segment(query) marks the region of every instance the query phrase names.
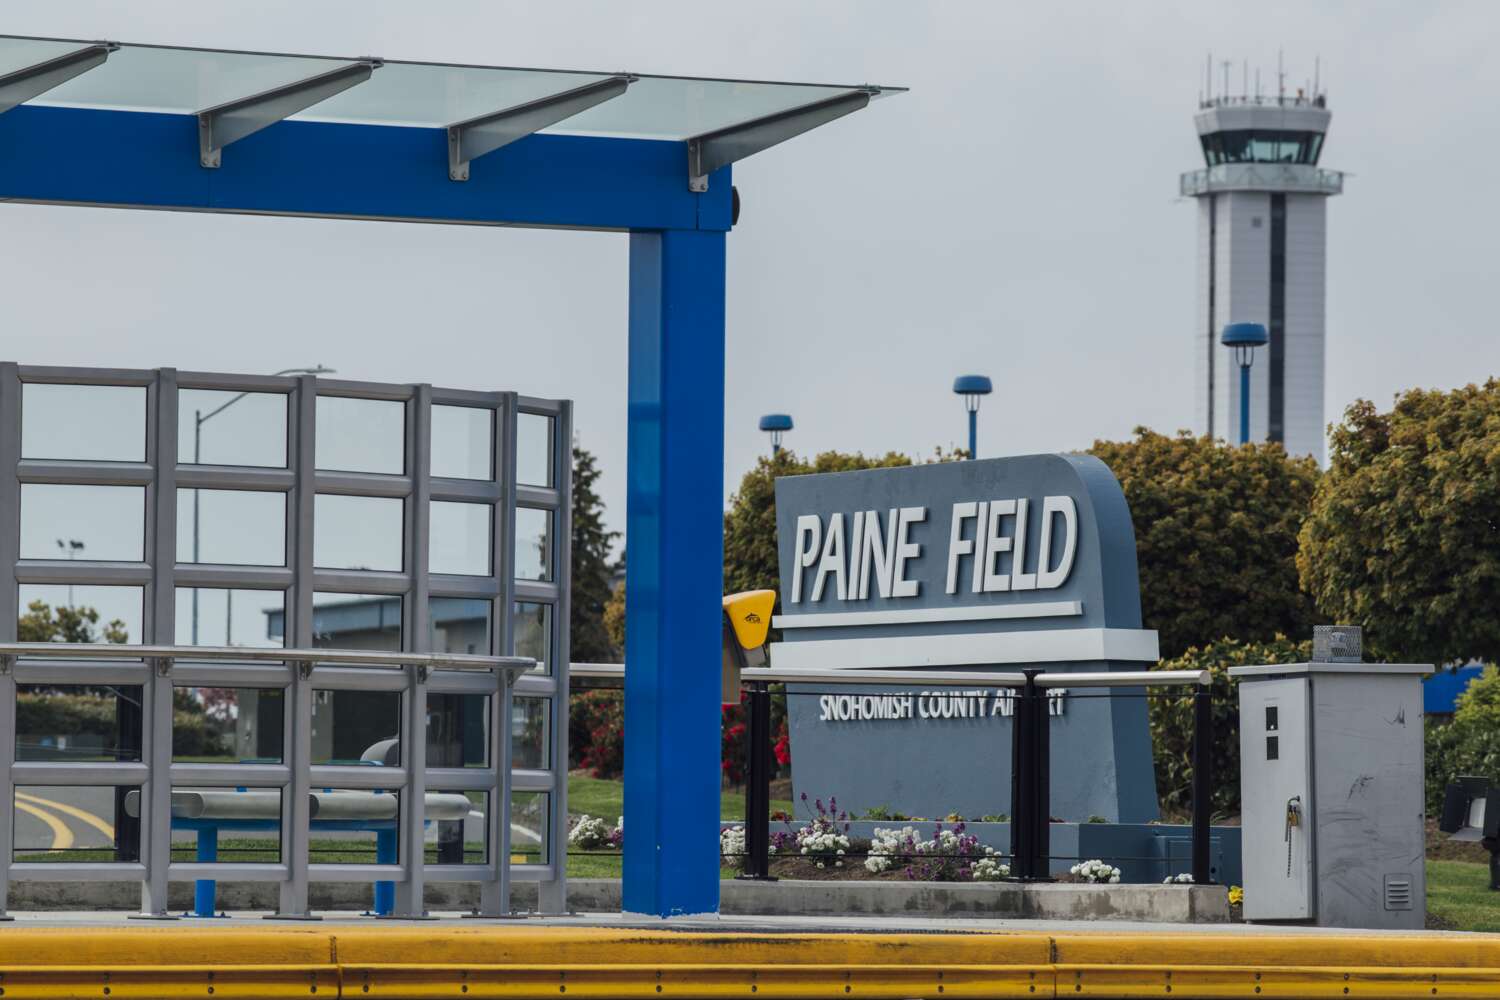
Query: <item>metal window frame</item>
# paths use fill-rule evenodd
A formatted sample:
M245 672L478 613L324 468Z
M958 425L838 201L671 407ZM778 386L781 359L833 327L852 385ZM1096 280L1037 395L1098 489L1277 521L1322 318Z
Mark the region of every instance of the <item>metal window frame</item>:
M142 882L141 916L166 918L168 883L201 878L278 882L278 917L307 920L310 881L396 881L395 917L422 918L425 881L479 882L481 916L509 915L511 881L541 881L545 912L566 909L562 864L510 865L511 690L551 698L550 769L522 773L520 787L549 792L548 860L566 857L566 690L570 474L571 406L566 402L490 392L292 376L254 376L193 372L0 365L0 803L13 803L16 784L139 786L141 790L141 856L135 863L16 863L13 823L0 823L0 917L4 917L9 883L15 879L128 879ZM141 761L81 765L15 761L17 683L127 683L141 686L144 710ZM78 562L69 566L19 558L21 483L136 484L146 491L144 558L140 563ZM26 383L141 386L146 391L145 461L137 463L21 459L22 386ZM170 738L173 686L284 687L285 739L281 764L173 764ZM281 788L281 860L273 864L172 862L170 790L174 784ZM178 563L176 549L177 488L269 490L286 494L286 563L278 567ZM273 392L287 396L287 466L282 469L180 464L178 460L178 389ZM22 582L141 586L143 632L132 646L18 647L19 587ZM400 767L381 769L312 764L311 714L314 689L401 691L403 752ZM387 787L401 792L397 865L310 864L309 791L333 787ZM315 497L322 492L403 499L403 568L399 573L319 569L313 559ZM317 398L324 395L400 401L405 405L403 472L398 476L317 469L315 458ZM175 600L178 587L279 590L285 594L283 649L176 646ZM554 582L525 584L526 599L552 604L552 676L525 675L532 661L509 656L513 643L515 506L522 491L527 505L553 512ZM399 653L313 648L313 594L333 592L391 594L403 602ZM428 789L488 792L487 862L481 866L424 863L420 795ZM428 692L490 696L488 767L458 769L426 766L424 730ZM430 503L437 499L492 504L490 575L448 576L429 573ZM431 406L469 406L492 411L492 480L435 479L431 474ZM429 608L432 597L478 598L490 601L489 647L480 656L433 655ZM516 417L520 411L554 416L554 489L517 488L515 464Z

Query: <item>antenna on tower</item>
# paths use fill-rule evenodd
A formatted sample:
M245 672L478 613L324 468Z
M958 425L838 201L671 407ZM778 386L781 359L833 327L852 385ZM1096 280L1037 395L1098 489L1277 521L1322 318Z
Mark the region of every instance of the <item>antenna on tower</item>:
M1278 104L1284 103L1285 93L1285 78L1283 56L1283 51L1278 48Z
M1222 63L1224 82L1224 86L1222 95L1226 100L1229 96L1230 89L1229 78L1229 73L1232 66L1232 60L1225 59Z
M1243 74L1242 91L1242 98L1248 98L1249 90L1249 81L1248 58L1242 61Z
M1206 91L1209 103L1212 103L1213 98L1212 83L1212 55L1211 50L1207 53L1206 60L1206 68L1205 73Z
M1319 95L1320 75L1320 55L1315 56L1315 72L1313 86L1313 97L1315 98Z
M1261 93L1261 85L1260 68L1257 67L1255 75L1255 98L1257 105L1260 101Z

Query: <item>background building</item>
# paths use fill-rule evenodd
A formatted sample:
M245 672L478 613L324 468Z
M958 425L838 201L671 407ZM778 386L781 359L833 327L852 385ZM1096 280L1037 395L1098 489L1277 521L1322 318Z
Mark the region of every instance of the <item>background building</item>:
M1326 198L1342 192L1343 174L1318 167L1331 115L1315 81L1311 90L1273 96L1208 96L1194 118L1207 166L1181 175L1180 191L1198 202L1198 304L1192 339L1195 362L1195 427L1227 440L1238 440L1239 386L1227 349L1218 342L1221 329L1230 322L1264 323L1271 340L1251 371L1250 440L1283 442L1290 453L1325 458L1324 384L1325 360Z

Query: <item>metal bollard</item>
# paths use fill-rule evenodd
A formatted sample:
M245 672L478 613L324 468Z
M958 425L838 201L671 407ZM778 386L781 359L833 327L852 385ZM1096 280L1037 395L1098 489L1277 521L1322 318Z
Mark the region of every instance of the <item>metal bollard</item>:
M774 881L769 871L770 837L770 786L772 771L770 755L770 727L771 701L768 683L761 681L749 685L746 760L746 853L743 873L736 878L749 880Z
M1194 715L1191 848L1192 856L1191 873L1195 885L1213 884L1210 830L1212 803L1213 710L1211 688L1199 687L1194 694Z

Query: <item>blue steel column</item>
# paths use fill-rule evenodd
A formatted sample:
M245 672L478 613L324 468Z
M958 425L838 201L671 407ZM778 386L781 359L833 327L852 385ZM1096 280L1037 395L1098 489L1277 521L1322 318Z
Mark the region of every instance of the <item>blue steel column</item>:
M1243 363L1240 367L1240 430L1239 443L1243 445L1248 443L1250 435L1250 365Z
M719 653L722 575L725 233L704 231L632 232L630 246L628 429L625 811L631 832L624 846L623 911L660 917L716 912L719 900L720 702Z
M969 451L969 459L977 459L977 409L971 409L968 413Z

